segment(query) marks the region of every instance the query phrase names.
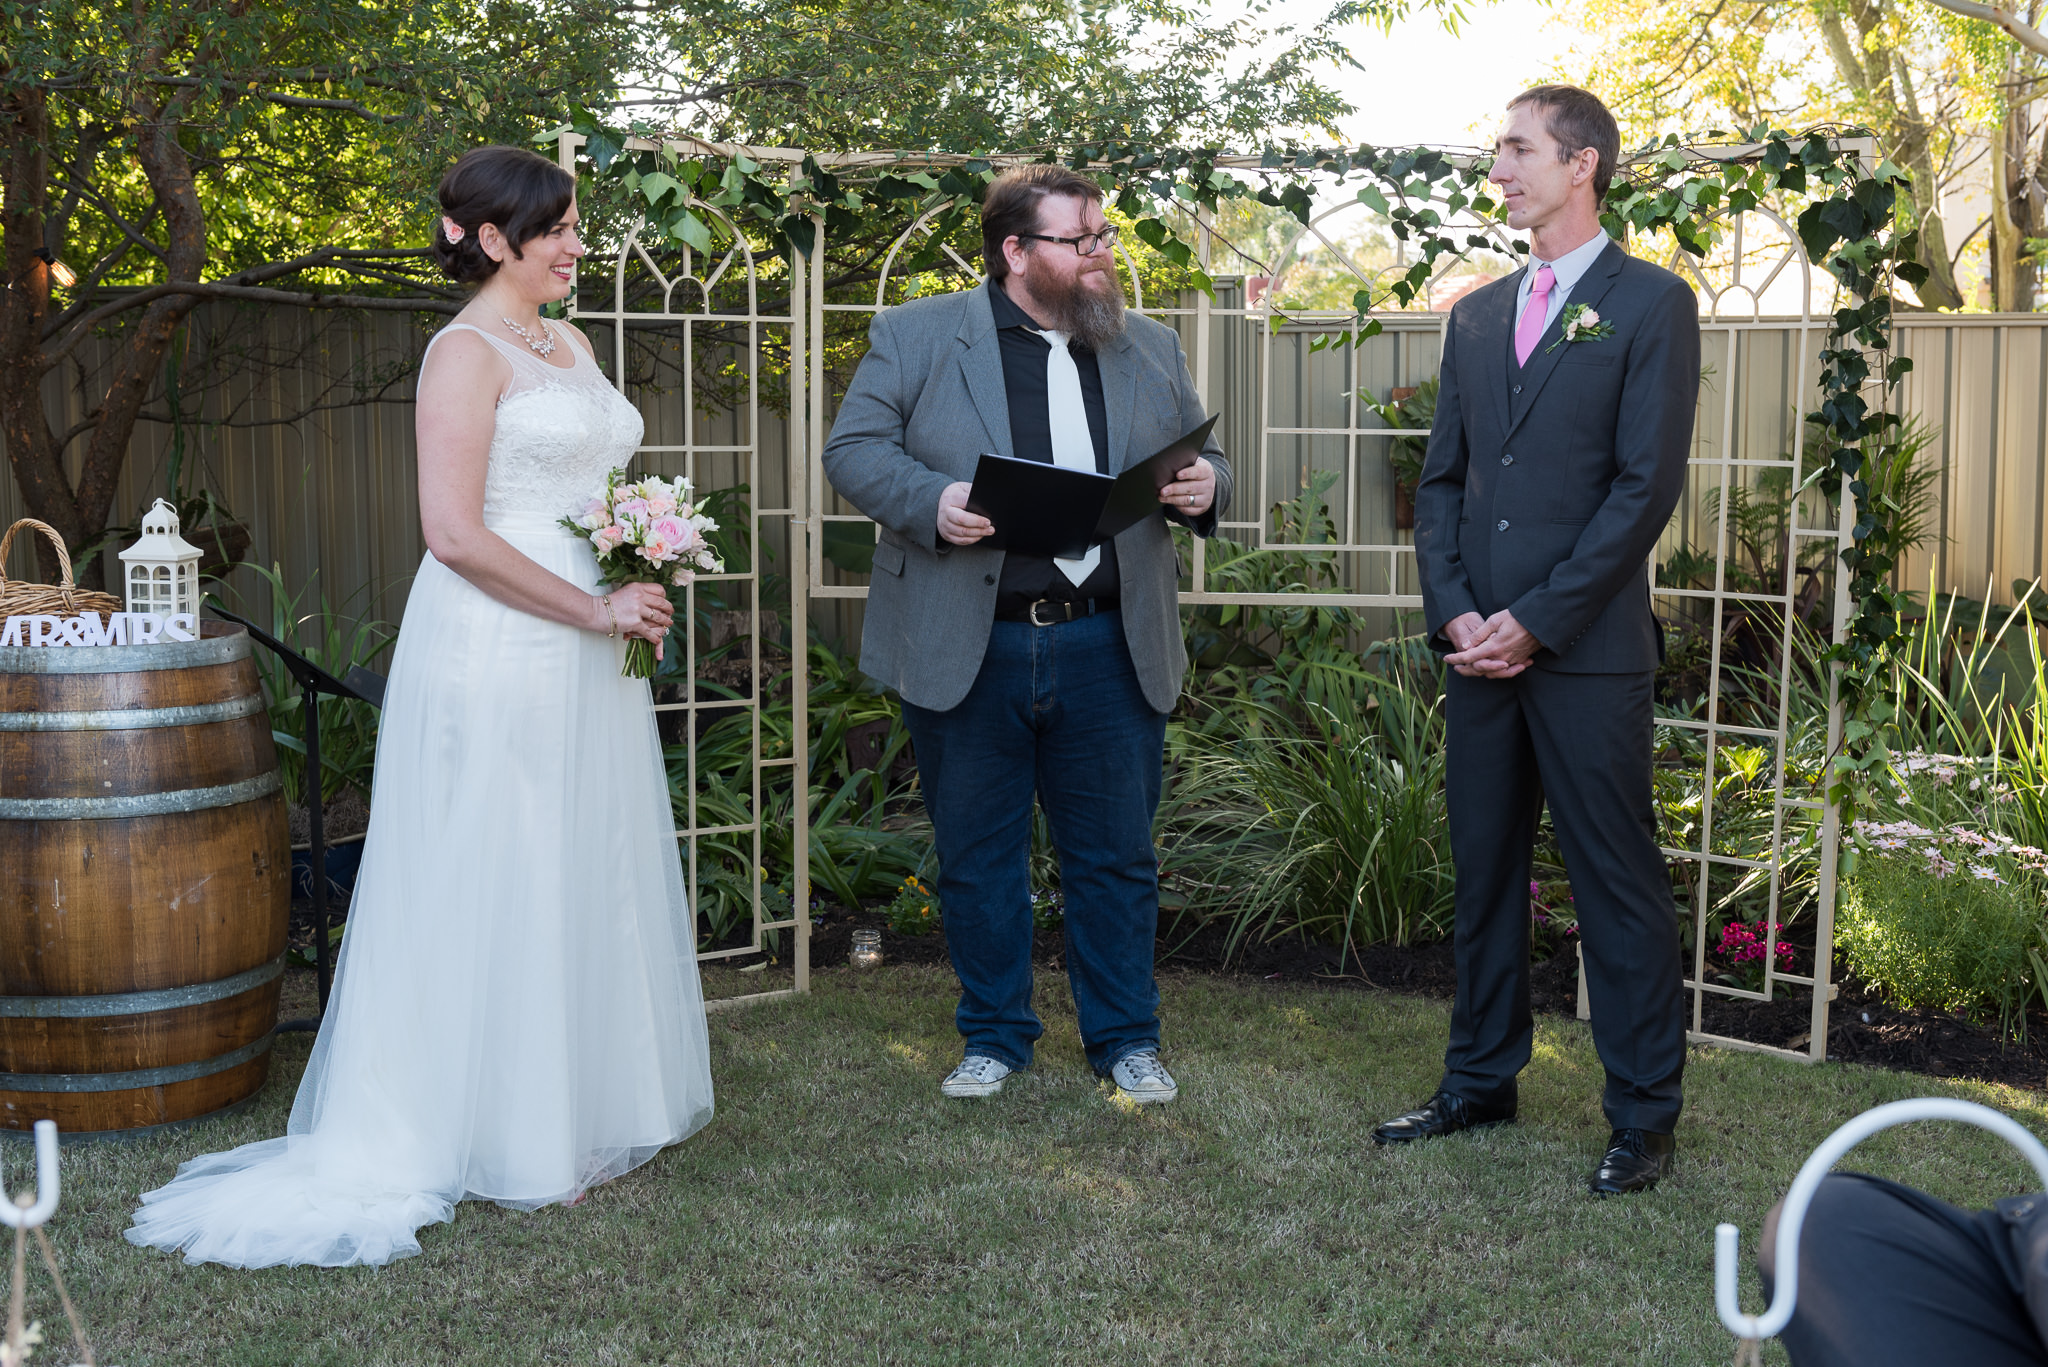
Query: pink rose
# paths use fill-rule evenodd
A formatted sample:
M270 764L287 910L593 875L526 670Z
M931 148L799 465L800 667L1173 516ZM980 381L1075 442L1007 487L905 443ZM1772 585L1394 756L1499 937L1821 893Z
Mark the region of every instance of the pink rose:
M616 525L610 525L597 530L591 538L593 546L599 555L607 554L616 549L624 542L626 534L623 528Z
M639 498L631 498L620 501L615 508L615 516L621 521L634 517L644 518L650 514L649 506L646 500Z
M665 543L674 547L687 549L691 529L688 524L673 516L660 516L653 519L649 526L649 536L658 537Z
M648 497L646 501L650 514L657 517L663 517L674 512L676 507L675 499L665 494L656 494Z
M676 553L672 545L657 535L650 533L649 537L640 545L640 554L646 559L654 563L664 563L674 558Z
M675 570L671 576L671 585L677 587L686 587L694 582L694 574L692 570L686 567Z

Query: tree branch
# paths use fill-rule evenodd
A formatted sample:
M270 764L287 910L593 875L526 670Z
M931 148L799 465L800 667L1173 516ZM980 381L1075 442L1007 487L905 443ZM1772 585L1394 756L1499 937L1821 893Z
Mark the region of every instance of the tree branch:
M1958 15L1991 24L2005 32L2025 48L2040 55L2048 56L2048 34L2018 18L2015 14L1990 4L1979 3L1975 0L1929 0L1929 2Z
M222 96L238 99L254 99L293 108L326 109L355 113L386 124L406 123L404 116L383 114L351 100L294 96L270 90L237 90L222 88ZM183 88L188 90L205 88L209 84L193 78L162 76L150 77L152 84Z
M53 362L67 355L88 333L93 325L109 317L171 297L235 299L310 308L351 308L375 311L422 312L452 316L460 311L463 301L425 296L362 296L288 291L231 285L215 282L172 282L145 288L89 312L72 324L71 335L45 353L45 359Z

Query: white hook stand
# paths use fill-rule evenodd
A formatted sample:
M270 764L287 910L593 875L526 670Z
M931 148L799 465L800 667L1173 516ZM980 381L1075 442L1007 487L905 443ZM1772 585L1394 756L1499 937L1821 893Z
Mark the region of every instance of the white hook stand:
M0 1223L14 1229L35 1228L47 1222L57 1209L59 1200L58 1128L52 1120L44 1119L36 1122L34 1128L36 1156L36 1189L34 1203L22 1207L6 1197L4 1188L0 1188Z
M1779 1334L1793 1315L1797 1292L1797 1251L1804 1218L1819 1184L1850 1150L1872 1135L1900 1124L1922 1120L1951 1120L1970 1124L1998 1135L2017 1148L2032 1166L2044 1190L2048 1190L2048 1149L2029 1131L2006 1115L1972 1102L1942 1098L1921 1098L1886 1104L1859 1115L1835 1131L1802 1166L1784 1202L1778 1223L1774 1301L1762 1316L1749 1316L1740 1311L1738 1276L1739 1228L1724 1222L1716 1230L1715 1286L1717 1311L1724 1326L1741 1340L1762 1340Z

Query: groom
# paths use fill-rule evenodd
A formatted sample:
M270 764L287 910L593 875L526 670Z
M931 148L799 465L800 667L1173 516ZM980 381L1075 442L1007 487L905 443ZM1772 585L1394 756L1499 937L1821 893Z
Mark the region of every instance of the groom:
M1416 550L1431 641L1453 669L1446 685L1449 829L1454 857L1457 991L1443 1081L1427 1103L1376 1128L1375 1141L1392 1145L1513 1120L1518 1073L1531 1057L1529 885L1537 818L1548 803L1574 889L1596 1047L1606 1072L1603 1106L1613 1132L1589 1189L1601 1196L1648 1190L1671 1166L1686 1044L1677 913L1652 820L1652 681L1663 651L1645 564L1683 489L1699 381L1700 347L1695 294L1678 276L1627 254L1603 233L1598 214L1619 157L1618 125L1596 96L1572 87L1546 84L1511 101L1491 174L1514 228L1529 233L1529 266L1460 300L1445 328L1438 406L1416 499Z

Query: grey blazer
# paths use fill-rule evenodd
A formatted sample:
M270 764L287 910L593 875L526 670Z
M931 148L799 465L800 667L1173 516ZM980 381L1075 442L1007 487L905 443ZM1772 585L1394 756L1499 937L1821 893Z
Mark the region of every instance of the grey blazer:
M1446 328L1437 409L1416 497L1416 547L1431 645L1448 651L1443 625L1469 611L1488 617L1504 607L1543 644L1531 666L1576 674L1653 671L1662 658L1662 634L1652 611L1645 565L1683 490L1699 389L1700 343L1696 295L1681 277L1609 245L1575 287L1566 305L1590 305L1615 332L1611 338L1561 343L1563 314L1547 330L1525 369L1515 367L1511 351L1519 273L1481 288L1454 305Z
M949 544L936 535L939 494L952 482L971 481L981 452L1014 455L999 342L985 284L973 290L918 299L875 315L869 344L821 454L825 473L837 492L879 526L859 667L908 701L931 710L949 710L963 701L979 672L993 620L1004 551ZM1217 470L1217 500L1207 515L1193 522L1163 511L1116 536L1123 632L1146 700L1161 713L1172 710L1187 660L1177 600L1179 563L1167 526L1169 515L1207 536L1231 498L1232 471L1212 439L1204 454ZM1120 472L1199 424L1206 415L1173 329L1133 313L1121 338L1098 355L1108 423L1110 473Z

